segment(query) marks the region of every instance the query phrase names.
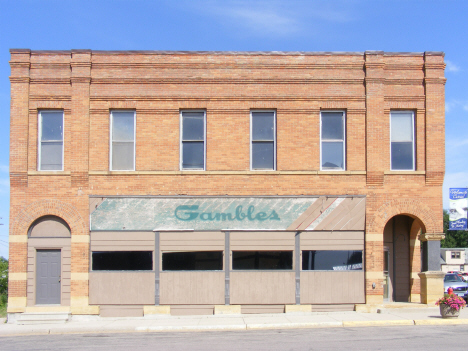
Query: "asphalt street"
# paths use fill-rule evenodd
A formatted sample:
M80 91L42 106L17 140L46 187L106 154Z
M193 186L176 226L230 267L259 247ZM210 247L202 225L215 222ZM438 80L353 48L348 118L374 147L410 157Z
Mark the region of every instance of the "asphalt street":
M117 333L19 336L6 336L0 338L0 347L1 351L42 350L102 350L123 351L136 350L140 351L151 350L185 350L196 351L221 350L225 351L264 350L393 350L401 351L406 350L467 350L466 342L468 335L468 325L445 325L443 326L408 326L352 328L337 328L247 331L158 333L145 332L137 333Z

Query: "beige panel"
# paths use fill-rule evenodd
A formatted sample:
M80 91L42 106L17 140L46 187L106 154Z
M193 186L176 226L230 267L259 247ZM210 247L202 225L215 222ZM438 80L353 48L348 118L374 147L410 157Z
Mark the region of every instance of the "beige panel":
M301 250L364 250L364 232L357 231L357 232L348 231L330 232L301 232Z
M239 250L280 250L285 251L290 250L294 250L295 240L295 232L231 232L230 237L230 245L231 251Z
M104 305L100 307L100 316L103 317L143 317L143 306L138 306L130 305L132 306L112 305Z
M319 201L316 201L297 219L287 228L288 231L293 230L297 230L298 227L313 213L322 205L322 199L325 197L320 197L322 198L316 199Z
M27 274L28 278L27 283L27 306L34 306L36 298L36 249L61 249L61 306L69 306L71 293L70 288L71 283L70 279L71 273L71 238L29 238L28 243Z
M170 314L173 315L213 315L214 313L214 305L176 305L174 306L170 306Z
M90 214L107 198L101 197L103 198L91 198L90 196L89 201L89 212Z
M318 199L318 201L313 205L317 204L315 209L304 221L298 228L298 230L304 230L316 219L321 215L323 211L329 207L335 200L336 202L336 198L332 197L328 198L324 197L322 197Z
M224 304L224 286L225 272L220 272L193 271L191 272L160 272L160 304L183 305L206 304Z
M364 271L349 271L345 272L327 271L314 271L306 272L302 271L300 276L301 282L301 303L306 304L342 304L365 303L364 280Z
M91 251L153 251L155 246L155 234L152 232L91 232Z
M160 232L160 249L165 252L184 251L224 251L225 235L221 232Z
M90 272L89 283L89 304L112 305L149 305L154 304L155 282L155 272L138 272L132 271L130 272Z
M60 221L54 218L50 218L37 222L39 223L35 224L30 233L30 237L70 237L71 235L69 228Z
M291 304L295 303L295 273L290 271L286 272L274 271L269 272L265 271L255 272L231 272L230 280L231 284L230 292L231 292L230 304Z

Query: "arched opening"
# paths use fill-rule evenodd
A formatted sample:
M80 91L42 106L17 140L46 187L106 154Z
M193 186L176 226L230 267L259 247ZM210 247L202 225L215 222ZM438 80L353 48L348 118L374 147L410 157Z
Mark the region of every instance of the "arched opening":
M33 222L28 231L28 236L32 238L34 237L38 238L40 237L44 238L51 237L71 237L71 231L69 225L62 219L56 216L48 215L50 216L45 216L38 219Z
M419 242L416 237L424 228L420 220L406 215L396 215L389 220L384 229L384 255L383 259L384 273L384 301L393 302L412 302L412 295L416 295L419 284L415 284L412 272L419 272L421 267L421 258Z

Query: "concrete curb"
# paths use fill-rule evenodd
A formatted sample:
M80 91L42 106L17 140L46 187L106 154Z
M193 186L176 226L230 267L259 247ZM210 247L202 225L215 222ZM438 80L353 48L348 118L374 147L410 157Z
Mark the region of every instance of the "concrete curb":
M468 319L424 319L420 320L389 320L367 321L347 321L325 322L288 323L252 324L218 325L167 326L148 326L129 328L130 327L114 328L104 328L100 329L96 328L51 328L36 330L27 330L21 331L17 330L4 333L3 334L0 327L0 337L35 335L52 335L75 334L94 334L117 333L154 332L196 332L219 331L236 331L259 330L286 329L334 328L373 327L404 326L419 325L417 326L432 325L468 325Z

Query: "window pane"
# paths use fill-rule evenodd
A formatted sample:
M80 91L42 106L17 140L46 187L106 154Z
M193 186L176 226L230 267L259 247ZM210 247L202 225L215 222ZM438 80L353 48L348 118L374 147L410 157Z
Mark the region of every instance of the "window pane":
M111 251L107 252L92 252L92 271L107 270L118 270L122 271L135 270L153 270L153 256L151 251Z
M222 250L218 252L185 252L163 253L162 256L162 270L165 271L194 270L223 270L223 255Z
M112 170L134 170L134 142L113 142L112 159Z
M63 141L63 112L56 111L58 112L41 112L42 122L42 127L41 140L44 141L52 140L55 141Z
M322 169L344 169L344 161L343 146L343 142L322 142Z
M182 169L204 169L204 142L183 142L183 152Z
M41 142L41 161L40 170L62 170L62 160L63 142Z
M112 137L113 141L134 141L134 112L112 112L113 120L113 130Z
M293 255L292 251L232 251L232 265L234 270L249 270L253 269L264 270L292 270L292 259Z
M344 119L343 113L339 112L322 112L322 140L330 139L337 140L344 140L344 128L343 117Z
M391 142L391 156L392 160L391 169L394 170L413 170L413 142Z
M182 135L183 133L182 140L204 140L204 113L200 112L192 112L188 113L184 112L183 115L183 128Z
M274 140L274 112L256 112L252 114L252 140Z
M274 170L274 142L252 142L252 169L269 169Z
M302 251L302 270L332 270L336 271L351 270L363 270L362 251Z
M412 113L399 113L397 114L391 114L391 141L395 142L396 141L413 141L413 136Z

